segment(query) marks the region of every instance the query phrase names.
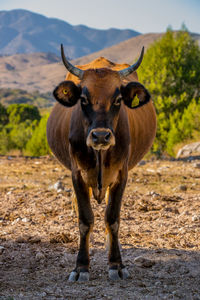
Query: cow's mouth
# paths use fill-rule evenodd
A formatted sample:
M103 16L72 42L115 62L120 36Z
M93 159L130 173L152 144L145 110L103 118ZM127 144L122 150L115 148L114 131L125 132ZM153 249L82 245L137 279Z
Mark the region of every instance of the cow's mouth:
M103 150L108 150L110 147L115 145L115 138L111 130L106 128L95 128L97 129L92 129L89 133L86 142L87 146L89 146L98 151Z
M95 145L96 144L92 145L92 148L97 151L104 150L105 151L109 149L110 147L110 145L99 144Z

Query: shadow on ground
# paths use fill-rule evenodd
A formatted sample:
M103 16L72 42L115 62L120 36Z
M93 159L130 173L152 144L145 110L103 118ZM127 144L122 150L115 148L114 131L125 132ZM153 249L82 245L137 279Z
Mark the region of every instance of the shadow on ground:
M126 281L111 282L108 278L107 269L107 253L103 250L91 248L91 266L90 281L86 283L71 283L67 281L68 274L73 269L76 257L76 250L74 246L64 245L65 244L39 243L34 244L28 243L20 243L12 241L5 241L1 243L3 250L1 257L0 288L0 299L4 300L9 299L98 299L185 299L200 299L200 251L188 251L176 249L160 249L130 248L122 250L123 262L127 266L130 273L130 278ZM148 267L143 267L138 265L134 260L138 255L148 259L153 263Z

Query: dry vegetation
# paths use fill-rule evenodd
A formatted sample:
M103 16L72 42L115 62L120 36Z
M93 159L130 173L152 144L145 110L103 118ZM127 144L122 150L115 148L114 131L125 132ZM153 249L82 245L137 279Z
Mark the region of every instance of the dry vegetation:
M42 158L0 157L0 188L1 192L0 203L0 300L11 299L123 299L188 299L200 299L200 173L200 165L198 161L187 162L181 161L149 161L130 172L122 206L120 240L123 248L122 255L131 275L130 280L118 282L112 282L108 280L107 269L107 254L104 247L104 223L103 219L105 204L98 205L92 198L92 204L95 215L95 225L91 245L91 277L89 283L69 283L66 278L74 266L78 244L78 229L75 215L71 209L71 202L72 188L70 174L53 158L46 157ZM143 256L143 262L136 257Z

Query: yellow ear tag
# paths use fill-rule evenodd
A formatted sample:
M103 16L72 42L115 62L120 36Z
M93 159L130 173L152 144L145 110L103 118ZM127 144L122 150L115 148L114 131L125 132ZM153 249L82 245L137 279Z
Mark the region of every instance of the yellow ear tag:
M131 105L132 108L139 105L139 101L140 101L137 95L133 98Z
M68 94L68 90L67 89L63 89L63 94L66 95Z

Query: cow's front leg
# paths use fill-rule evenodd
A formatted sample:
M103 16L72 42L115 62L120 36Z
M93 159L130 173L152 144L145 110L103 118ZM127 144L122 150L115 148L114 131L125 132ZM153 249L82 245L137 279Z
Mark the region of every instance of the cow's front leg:
M76 263L76 267L71 273L69 277L69 281L89 281L89 241L90 233L93 227L94 221L94 217L91 206L90 201L89 193L89 189L84 182L81 176L80 171L72 172L72 177L74 188L76 194L78 206L79 222L80 237L80 241L79 250Z
M127 179L127 171L120 171L118 178L118 182L113 186L110 189L109 201L106 210L105 218L106 226L108 234L109 262L109 278L112 280L126 279L129 277L129 273L122 263L122 261L119 246L118 236L120 220L120 213L122 197L125 187Z

